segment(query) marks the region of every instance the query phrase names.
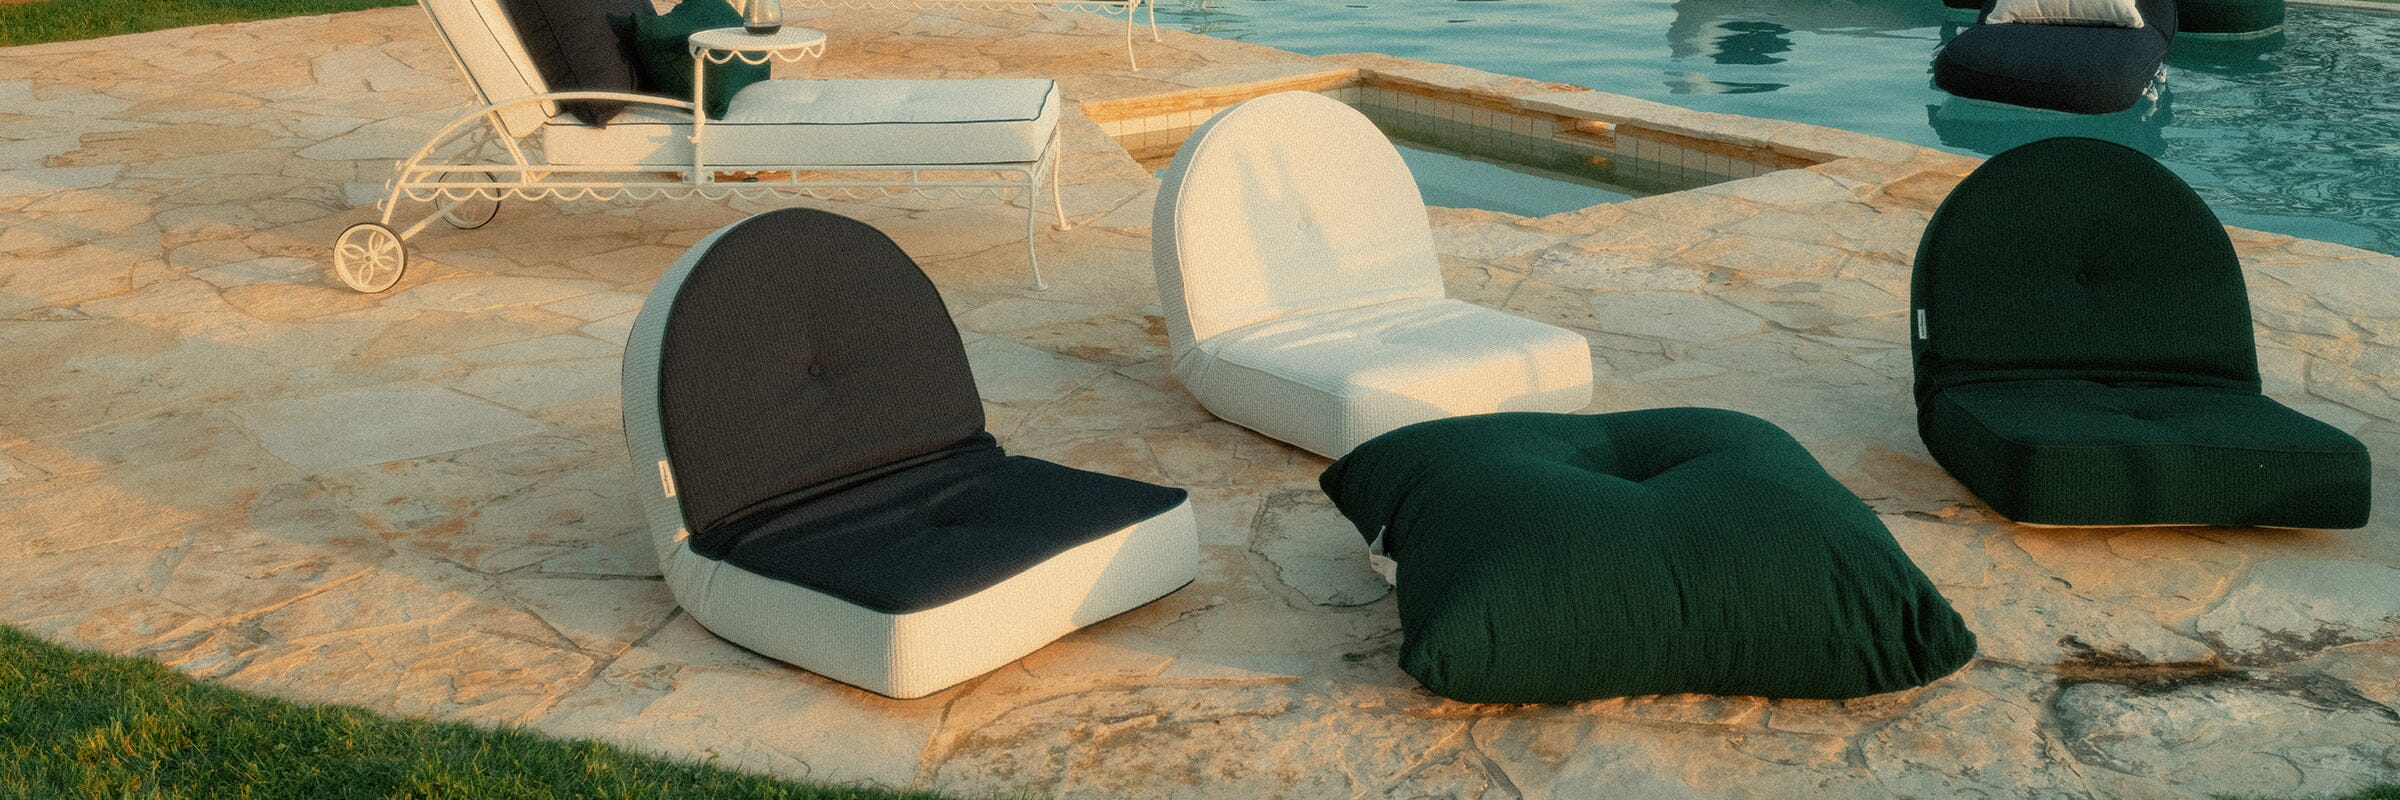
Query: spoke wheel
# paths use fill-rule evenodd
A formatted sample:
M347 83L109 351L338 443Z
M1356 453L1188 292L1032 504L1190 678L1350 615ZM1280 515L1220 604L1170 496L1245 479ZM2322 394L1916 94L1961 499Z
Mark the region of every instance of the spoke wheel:
M396 233L382 224L366 222L350 226L338 237L334 247L334 265L337 276L349 287L362 293L378 293L386 290L398 282L406 267L407 253L405 245Z
M472 230L482 227L492 221L499 212L503 201L497 196L487 198L480 195L463 201L442 215L444 220L454 228L462 230ZM490 173L483 173L485 180L492 183L498 183L498 177Z

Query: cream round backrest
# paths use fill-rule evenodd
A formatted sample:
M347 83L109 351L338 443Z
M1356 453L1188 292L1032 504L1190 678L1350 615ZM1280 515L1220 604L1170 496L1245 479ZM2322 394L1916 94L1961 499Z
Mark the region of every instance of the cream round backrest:
M1443 287L1424 206L1413 177L1388 139L1362 114L1340 102L1311 92L1289 92L1251 99L1223 112L1189 136L1163 177L1153 225L1154 266L1172 346L1178 355L1219 333L1295 314L1359 307L1398 299L1443 297Z
M545 82L527 54L518 35L496 0L420 0L441 38L448 44L460 67L483 104L499 103L549 92ZM546 119L558 112L554 103L520 105L501 113L503 126L512 137L532 135Z

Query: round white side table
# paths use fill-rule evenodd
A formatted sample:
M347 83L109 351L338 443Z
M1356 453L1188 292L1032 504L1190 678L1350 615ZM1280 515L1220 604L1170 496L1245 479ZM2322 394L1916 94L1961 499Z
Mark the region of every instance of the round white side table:
M693 86L694 120L692 136L694 166L693 183L709 183L711 174L706 167L705 132L707 121L705 83L708 65L738 62L755 65L768 64L775 61L794 62L823 56L827 41L825 33L814 29L786 26L773 34L755 35L740 27L715 28L694 33L688 38L688 48L694 60Z

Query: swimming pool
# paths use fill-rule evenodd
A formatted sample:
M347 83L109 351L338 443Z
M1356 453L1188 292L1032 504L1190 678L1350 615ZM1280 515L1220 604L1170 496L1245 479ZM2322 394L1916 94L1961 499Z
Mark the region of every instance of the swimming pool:
M1970 21L1953 18L1934 0L1206 0L1168 0L1160 5L1161 24L1313 54L1370 51L1586 86L1705 111L1797 120L1985 156L2033 139L2076 134L2114 140L2150 153L2195 185L2227 223L2400 254L2400 14L2293 5L2282 34L2246 41L2179 39L2156 97L2120 114L2084 117L1953 98L1930 85L1931 52Z

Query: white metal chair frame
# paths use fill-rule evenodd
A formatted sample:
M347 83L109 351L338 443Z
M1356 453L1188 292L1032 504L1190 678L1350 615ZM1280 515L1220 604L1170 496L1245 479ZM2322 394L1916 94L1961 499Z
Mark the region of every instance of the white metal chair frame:
M791 4L802 7L839 8L857 10L878 10L902 8L987 9L1045 6L1111 15L1123 13L1126 19L1125 37L1129 68L1140 69L1135 54L1136 12L1147 8L1147 21L1152 42L1161 41L1155 15L1156 0L790 0Z
M1013 192L1026 206L1026 251L1034 288L1046 289L1035 249L1038 207L1033 197L1042 178L1049 179L1058 230L1070 229L1059 188L1060 135L1055 130L1036 161L991 164L738 165L737 169L786 173L781 180L716 181L699 141L703 114L694 102L640 94L586 91L546 92L494 103L453 46L453 57L475 91L478 105L436 132L414 155L398 163L386 197L378 202L379 221L353 224L338 236L332 249L335 274L346 286L363 293L383 292L400 281L408 262L406 241L440 219L459 229L476 229L491 221L506 198L582 200L689 198L865 199L947 190L955 197L991 196L1005 201ZM695 114L694 163L685 175L656 165L552 165L543 160L538 129L520 137L509 133L502 116L513 109L577 100L599 100L665 107ZM432 212L401 229L393 227L402 200L433 203ZM867 173L858 179L822 178L821 173Z

